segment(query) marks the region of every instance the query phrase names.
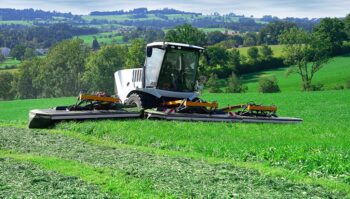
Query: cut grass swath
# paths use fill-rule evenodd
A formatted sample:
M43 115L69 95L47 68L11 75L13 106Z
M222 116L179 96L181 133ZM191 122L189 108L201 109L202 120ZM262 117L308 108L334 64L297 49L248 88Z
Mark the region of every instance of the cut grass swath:
M26 154L16 153L11 151L5 150L0 150L0 157L5 158L12 158L21 161L30 162L52 171L58 172L65 175L70 176L74 176L78 177L87 182L92 183L98 185L102 187L102 191L111 193L116 194L123 198L171 198L163 193L157 193L151 188L151 184L147 180L133 179L118 171L100 167L96 168L88 165L69 160L64 160L56 157L40 156L32 154Z

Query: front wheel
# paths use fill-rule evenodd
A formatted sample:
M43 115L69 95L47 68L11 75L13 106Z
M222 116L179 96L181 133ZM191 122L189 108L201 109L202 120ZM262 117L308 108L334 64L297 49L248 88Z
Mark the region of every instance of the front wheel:
M145 94L132 93L126 101L125 104L128 105L133 105L137 107L137 108L141 110L142 109L156 108L158 103L158 99L155 97Z

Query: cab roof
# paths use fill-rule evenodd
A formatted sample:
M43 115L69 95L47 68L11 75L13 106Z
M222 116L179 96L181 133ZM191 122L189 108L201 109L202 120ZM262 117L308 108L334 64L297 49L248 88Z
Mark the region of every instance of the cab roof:
M204 48L202 47L197 46L193 45L180 43L170 42L155 42L147 44L147 47L166 47L170 46L179 47L190 48L200 50L204 50Z

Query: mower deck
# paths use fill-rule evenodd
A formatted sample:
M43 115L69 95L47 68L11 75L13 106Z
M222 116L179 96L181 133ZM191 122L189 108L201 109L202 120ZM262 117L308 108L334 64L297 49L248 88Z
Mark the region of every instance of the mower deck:
M221 114L211 114L179 113L166 113L158 111L151 110L149 109L150 110L145 110L146 117L149 119L163 119L167 120L188 121L192 121L215 122L231 122L236 123L234 122L247 123L282 123L286 124L287 123L298 123L303 121L303 120L299 118L285 117L276 117L272 116L268 117L256 116L243 116L239 115Z
M84 120L107 119L133 118L140 118L140 112L130 112L123 110L92 110L70 111L65 110L47 109L38 109L29 111L29 128L46 128L57 122L62 121L77 120L79 121Z
M214 102L210 103L201 101L175 100L162 103L159 107L151 109L142 110L134 105L127 105L121 104L119 99L107 96L103 94L93 95L88 95L80 93L77 103L71 106L63 106L50 109L37 109L29 111L29 128L47 128L53 124L60 121L78 120L79 121L85 120L108 119L136 118L159 119L167 120L188 121L220 122L263 123L298 123L303 121L303 119L287 117L276 117L277 106L269 106L257 105L253 103L235 105L218 109L218 103Z

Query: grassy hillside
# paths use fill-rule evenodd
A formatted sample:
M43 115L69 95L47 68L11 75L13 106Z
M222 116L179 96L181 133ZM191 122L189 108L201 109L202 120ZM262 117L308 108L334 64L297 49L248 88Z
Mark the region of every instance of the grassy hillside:
M132 14L123 14L121 15L105 15L101 16L95 15L83 15L82 17L85 21L90 22L93 20L106 20L110 22L114 22L118 23L123 22L127 20L141 21L152 20L159 20L164 21L166 20L154 14L146 14L145 17L141 18L134 18ZM195 16L197 15L189 14L167 14L163 16L165 16L170 20L184 20L189 22L190 21L194 19L197 19L210 18L214 20L222 20L222 18L217 16L201 15ZM227 22L238 22L241 17L233 16L229 16L225 18L226 23ZM259 19L256 19L252 18L254 19L256 23L267 23L265 22L264 22Z
M12 25L10 24L15 25L21 25L32 26L33 24L33 22L32 21L18 20L10 20L6 21L0 20L0 25L4 24L7 25Z
M90 45L92 45L92 43L95 36L100 44L112 44L113 42L116 43L123 43L123 36L119 36L112 32L107 32L103 33L89 35L85 35L79 36L77 37L81 39L86 43Z
M339 56L334 58L319 71L315 75L313 83L315 84L319 83L324 84L324 89L333 89L340 84L345 86L346 82L350 79L350 54L347 55ZM287 77L286 78L286 74L287 68L278 68L280 69L269 70L261 72L254 73L243 76L243 81L247 84L248 88L248 92L257 92L258 85L258 81L259 77L264 76L269 76L274 75L278 79L278 83L280 87L282 92L291 91L301 91L301 78L297 74L293 74Z
M13 58L7 58L5 61L1 62L0 63L0 69L6 69L7 67L11 67L16 66L21 63L20 62L20 61L17 60Z
M273 52L273 56L276 57L282 57L283 55L282 48L283 50L283 45L269 45L271 48ZM243 48L238 48L238 51L239 49L241 55L248 56L248 54L247 53L249 48L252 48L250 47L241 47ZM260 46L255 46L258 47L260 50L261 46Z
M333 197L341 198L350 193L350 160L349 156L350 132L348 125L350 118L349 105L350 90L340 91L308 92L288 92L273 94L248 93L244 94L207 94L202 97L209 101L217 100L222 106L253 101L257 103L274 104L279 107L279 115L300 117L304 119L303 123L295 125L253 124L149 121L145 120L101 121L93 121L81 123L62 123L50 130L29 130L20 126L26 122L29 109L71 104L75 102L74 98L43 99L0 102L0 146L0 158L13 160L5 165L25 164L24 168L35 166L46 172L55 172L59 175L75 177L83 181L76 187L86 187L86 183L100 187L100 191L116 196L125 197L131 196L158 197L197 197L208 195L215 197L224 197L234 193L243 198L257 196L280 198L288 197L293 198L316 197L324 198ZM32 181L32 176L26 176L24 181ZM8 166L1 169L7 172L12 167ZM45 182L49 186L53 179ZM75 180L68 183L77 183Z

